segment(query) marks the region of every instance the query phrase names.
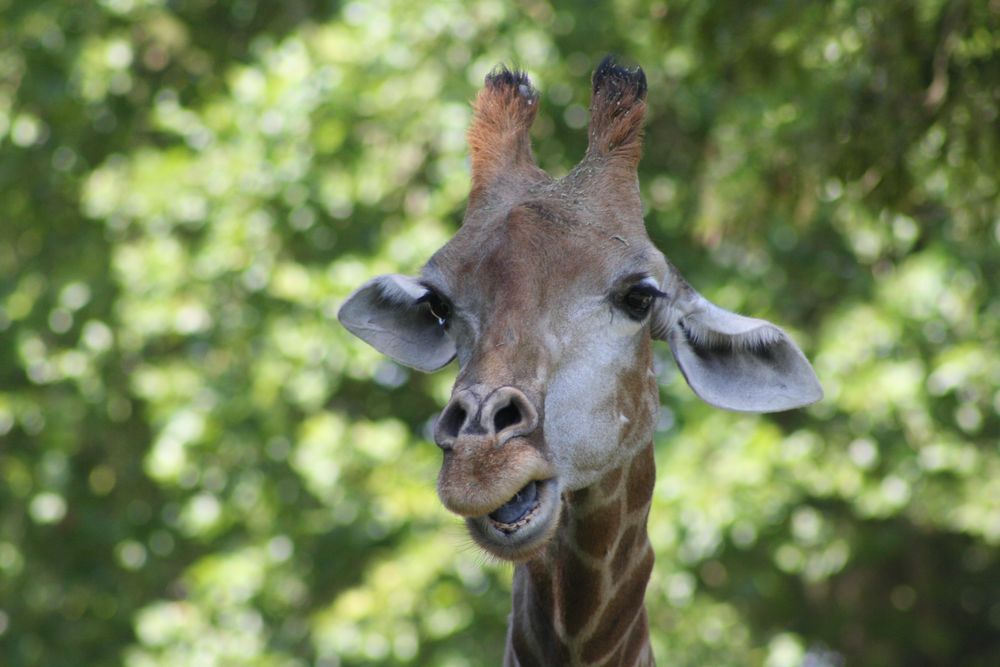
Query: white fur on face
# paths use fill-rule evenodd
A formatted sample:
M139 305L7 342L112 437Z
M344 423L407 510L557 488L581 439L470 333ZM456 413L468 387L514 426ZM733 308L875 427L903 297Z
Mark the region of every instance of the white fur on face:
M545 400L545 440L559 475L562 488L573 491L591 485L606 472L625 463L652 434L652 422L645 428L634 428L631 438L634 442L622 442L622 433L635 417L626 415L616 403L619 376L632 366L640 345L649 344L643 332L643 325L610 308L606 300L599 299L577 309L571 318L559 322L560 359L549 379ZM654 404L658 398L651 390L646 400ZM647 414L654 414L656 409L650 409Z

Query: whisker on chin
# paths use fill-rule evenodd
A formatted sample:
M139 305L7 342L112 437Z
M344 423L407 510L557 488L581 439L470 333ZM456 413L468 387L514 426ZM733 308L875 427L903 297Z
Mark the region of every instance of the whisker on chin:
M469 534L467 530L463 526L460 540L456 550L459 554L471 556L479 567L486 568L495 568L509 564L509 562L502 559L482 548Z
M479 566L494 568L505 568L513 570L515 563L500 557L480 546L470 535L464 523L454 522L445 526L444 531L454 544L455 552L465 555L472 555Z

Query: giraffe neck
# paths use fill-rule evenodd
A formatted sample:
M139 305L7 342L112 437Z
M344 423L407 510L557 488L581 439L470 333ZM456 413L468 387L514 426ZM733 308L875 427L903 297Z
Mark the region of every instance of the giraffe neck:
M505 665L525 667L532 665L653 665L644 597L654 558L647 536L646 524L655 480L653 451L651 443L629 462L612 471L590 487L564 495L563 511L558 530L543 555L516 566L513 585L513 609L508 630Z

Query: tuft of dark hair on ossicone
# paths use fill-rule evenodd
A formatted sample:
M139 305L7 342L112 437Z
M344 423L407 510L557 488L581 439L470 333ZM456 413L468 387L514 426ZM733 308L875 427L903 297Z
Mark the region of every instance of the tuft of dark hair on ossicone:
M640 100L645 99L647 91L647 84L645 74L641 67L637 66L633 69L629 69L616 63L614 56L609 54L601 62L595 70L592 79L592 87L595 94L601 92L613 99L620 98L628 92L632 92L635 98Z

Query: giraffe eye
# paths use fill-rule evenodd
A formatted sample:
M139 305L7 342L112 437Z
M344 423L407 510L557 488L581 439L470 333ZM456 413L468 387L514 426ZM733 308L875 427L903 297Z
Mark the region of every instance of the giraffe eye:
M426 304L431 315L437 320L439 325L443 327L447 325L451 312L451 308L448 302L435 291L429 289L426 293L417 300L418 304L422 303Z
M640 321L644 319L649 313L655 299L666 295L650 282L643 281L632 285L622 297L620 305L622 309L633 320Z

